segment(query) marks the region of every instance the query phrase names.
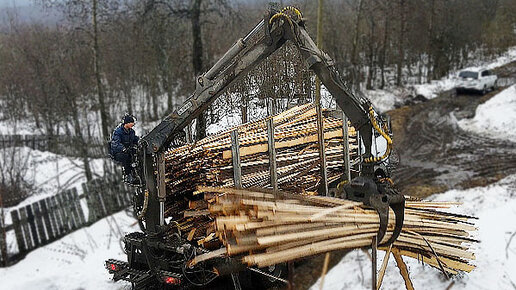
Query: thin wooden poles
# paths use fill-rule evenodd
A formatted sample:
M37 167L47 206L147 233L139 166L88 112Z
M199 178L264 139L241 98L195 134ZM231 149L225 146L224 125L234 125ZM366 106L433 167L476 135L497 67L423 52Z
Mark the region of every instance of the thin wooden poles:
M379 219L376 212L365 207L360 203L329 197L279 193L274 194L266 192L220 188L200 187L199 191L211 196L215 195L214 202L209 205L210 212L215 218L215 233L225 246L229 255L245 255L242 259L247 264L262 267L335 250L359 248L373 246L373 262L376 256L374 249L377 242L370 242L376 237L379 226ZM392 251L402 255L420 259L424 262L449 274L455 274L461 271L470 272L474 267L468 262L476 258L470 250L471 243L477 242L471 236L471 232L477 230L470 222L470 217L438 211L434 208L450 207L456 203L429 202L409 200L406 206L404 227L399 237L392 246ZM394 216L391 211L387 235L379 245L391 236L394 225ZM376 288L379 284L376 278L376 265L373 263L373 272L372 287ZM382 278L385 270L380 270L380 281ZM380 247L379 250L388 250L388 247Z

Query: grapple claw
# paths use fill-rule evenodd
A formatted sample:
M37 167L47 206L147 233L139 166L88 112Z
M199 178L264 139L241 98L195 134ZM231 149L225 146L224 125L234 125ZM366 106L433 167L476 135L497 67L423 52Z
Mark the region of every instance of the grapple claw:
M391 244L397 239L401 232L403 224L404 218L405 199L403 195L387 184L381 184L374 181L373 179L364 177L357 177L343 187L346 199L362 202L367 206L374 208L378 213L380 221L380 225L377 237L377 241L378 245L386 246ZM395 215L395 225L392 236L384 243L381 242L387 231L389 216L389 207L392 209Z

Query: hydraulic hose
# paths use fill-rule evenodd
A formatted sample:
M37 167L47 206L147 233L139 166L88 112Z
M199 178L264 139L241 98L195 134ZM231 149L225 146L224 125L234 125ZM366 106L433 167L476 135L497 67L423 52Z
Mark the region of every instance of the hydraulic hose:
M146 213L148 207L148 203L149 195L148 191L146 189L144 196L144 202L142 210L138 216L138 219L141 220L143 219Z
M382 156L378 157L370 157L365 159L364 162L368 163L381 161L385 159L390 155L392 148L392 140L388 134L383 130L387 128L384 125L384 129L380 128L376 120L372 106L370 107L369 108L369 117L372 124L375 130L379 133L386 139L387 143L387 148L385 152Z

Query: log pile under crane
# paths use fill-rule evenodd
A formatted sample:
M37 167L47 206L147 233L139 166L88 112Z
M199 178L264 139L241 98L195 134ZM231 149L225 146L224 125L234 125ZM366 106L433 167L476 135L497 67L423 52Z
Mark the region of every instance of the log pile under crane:
M167 187L167 195L180 195L193 192L198 185L210 185L226 187L234 187L230 132L237 129L239 137L242 178L242 187L249 187L270 188L268 144L266 119L255 122L245 124L203 139L193 144L189 144L169 151L165 156ZM317 133L316 110L312 104L298 106L272 117L275 127L274 135L277 158L278 183L280 188L298 192L316 190L321 179L320 175ZM343 171L343 120L324 114L324 132L326 148L329 182L339 179ZM350 153L354 163L358 162L357 157L356 134L354 128L349 126L350 144Z
M179 223L183 236L191 240L198 240L206 237L215 232L211 220L207 213L206 204L196 196L192 194L198 186L217 186L227 188L234 187L232 155L231 130L238 130L242 177L242 187L272 188L270 183L267 118L258 121L242 125L205 138L193 144L184 145L166 152L165 159L167 194L166 217L171 217ZM300 193L316 191L322 179L319 164L316 108L312 103L295 107L273 116L278 182L279 189ZM327 163L328 181L331 182L339 179L343 175L344 155L343 120L332 116L331 111L323 110L325 150ZM358 163L356 132L352 126L348 125L348 136L350 160L351 165Z
M242 172L242 187L247 188L271 188L269 173L269 163L266 120L246 124L206 138L195 143L176 148L166 153L167 200L166 217L173 217L183 237L208 249L217 251L197 257L195 262L222 254L241 256L244 263L261 267L339 249L352 249L370 246L372 237L376 235L379 227L379 218L377 213L360 203L334 198L315 196L320 181L319 156L317 142L316 110L312 105L303 105L291 109L273 117L277 156L278 182L281 193L234 189L230 131L238 129ZM470 221L470 217L443 212L438 210L450 207L456 203L430 202L408 199L406 203L404 228L392 248L393 253L418 259L448 274L455 274L461 271L469 272L475 267L470 263L475 257L469 246L476 241L470 235L475 229ZM324 129L329 181L340 179L343 169L343 121L324 112ZM350 154L352 164L358 162L355 130L349 127ZM385 242L392 234L394 220L392 210Z
M295 194L280 192L268 192L253 190L241 190L228 188L200 187L199 192L205 193L210 201L209 212L216 217L215 224L216 236L224 243L225 253L231 256L239 255L247 265L263 267L335 250L353 249L371 246L372 238L377 235L379 224L378 214L361 203L336 198ZM385 247L379 248L401 255L418 259L448 274L456 274L461 271L469 272L475 268L470 262L476 258L470 247L477 241L471 237L476 229L471 222L472 217L441 211L458 204L454 202L438 202L424 201L408 198L406 202L404 225L401 233L391 248ZM384 243L390 236L394 227L394 218L391 210L388 231L383 239Z

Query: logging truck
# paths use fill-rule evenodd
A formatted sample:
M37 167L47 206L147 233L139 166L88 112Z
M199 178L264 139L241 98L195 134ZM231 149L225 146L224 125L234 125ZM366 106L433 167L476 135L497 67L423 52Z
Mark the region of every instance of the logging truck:
M283 281L281 266L262 269L248 268L237 259L218 255L213 258L194 265L190 262L198 255L207 254L208 250L189 241L176 232L177 222L165 219L166 194L164 152L180 144L185 138L185 127L204 112L208 106L232 84L289 41L298 49L308 68L316 74L335 99L337 104L359 134L363 148L359 174L349 181L341 181L329 190L337 192L337 196L361 202L377 211L380 219L380 226L377 236L378 245L391 245L400 233L403 222L405 198L390 185L388 171L377 170L388 157L392 149L391 134L384 118L377 113L368 99L353 93L342 80L331 58L317 47L305 28L305 22L300 11L292 6L280 10L269 8L263 19L246 35L238 40L208 71L196 78L196 90L178 110L165 117L161 123L140 139L137 155L137 168L140 184L135 191L133 207L142 231L128 234L123 238L128 261L107 260L105 266L115 281L122 280L128 281L137 289L183 288L198 287L209 288L221 275L230 278L235 289L241 289L241 274L251 272L262 276L264 281ZM388 142L385 155L377 157L372 154L373 139L375 135L384 137ZM394 234L383 242L391 208L395 215Z

